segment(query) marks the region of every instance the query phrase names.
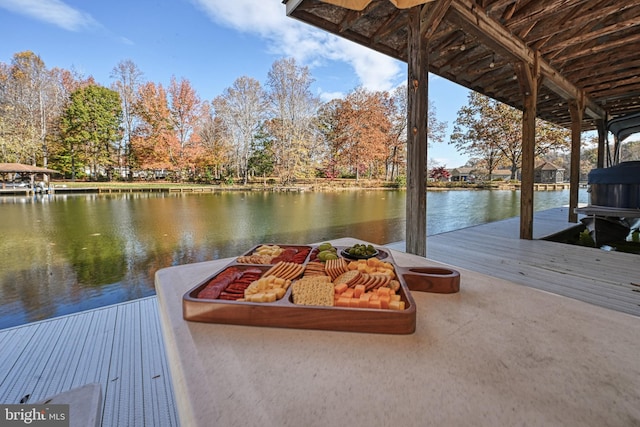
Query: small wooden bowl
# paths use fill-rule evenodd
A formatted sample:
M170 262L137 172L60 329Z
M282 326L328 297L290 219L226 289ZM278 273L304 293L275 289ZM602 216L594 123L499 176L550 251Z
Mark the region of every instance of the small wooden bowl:
M401 274L408 288L412 291L417 291L435 293L457 293L460 289L460 274L458 271L441 267L410 267L406 268L402 268Z

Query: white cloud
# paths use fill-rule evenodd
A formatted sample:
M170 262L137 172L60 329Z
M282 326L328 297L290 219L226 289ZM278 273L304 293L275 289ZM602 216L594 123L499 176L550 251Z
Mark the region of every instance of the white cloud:
M327 102L336 99L343 99L345 95L343 92L327 92L320 89L319 93L319 97L322 102Z
M199 7L216 23L243 32L257 35L265 39L272 54L295 58L300 63L312 67L324 64L328 61L336 61L348 63L353 69L361 84L369 90L392 90L403 77L402 70L399 62L372 50L325 32L286 16L285 7L280 0L191 0Z
M134 45L135 43L133 41L126 37L122 36L118 37L118 39L122 44L129 45Z
M99 23L93 19L91 15L73 8L61 1L57 0L0 0L0 7L15 13L21 14L35 19L55 25L69 31L80 31L86 29L96 28L100 27Z

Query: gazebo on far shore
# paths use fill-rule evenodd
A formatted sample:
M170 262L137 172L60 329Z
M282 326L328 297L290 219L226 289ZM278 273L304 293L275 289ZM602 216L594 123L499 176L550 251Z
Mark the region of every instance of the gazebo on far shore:
M22 175L26 174L31 176L32 186L34 181L33 179L34 175L38 174L42 174L47 177L52 174L59 174L60 172L52 169L19 163L0 163L0 174L3 178L2 183L2 188L5 188L6 182L6 175L13 173L18 173Z

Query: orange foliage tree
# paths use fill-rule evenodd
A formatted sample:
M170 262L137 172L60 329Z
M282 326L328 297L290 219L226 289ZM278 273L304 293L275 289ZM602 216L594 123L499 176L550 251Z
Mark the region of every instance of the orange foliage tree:
M143 170L171 170L177 179L182 180L189 174L193 176L198 159L202 154L202 148L199 135L196 128L203 115L202 103L188 81L183 79L179 82L172 78L168 93L161 85L148 82L140 86L135 110L140 120L133 137L131 147L137 166Z
M384 162L389 156L389 144L391 125L389 118L390 104L387 92L375 92L359 87L346 96L339 104L335 111L336 116L334 133L333 150L337 164L351 173L358 179L363 172L371 178L378 178L383 171Z
M135 108L136 114L140 117L140 122L136 128L132 138L131 147L136 165L140 170L159 170L172 169L172 160L178 151L178 141L172 130L170 119L170 115L166 92L161 84L157 85L151 81L140 86Z
M171 157L172 164L177 171L181 180L185 179L187 172L193 177L197 160L202 155L202 148L199 135L195 130L204 113L202 102L188 80L182 79L178 82L173 76L169 88L169 121L172 131L177 142L176 150Z

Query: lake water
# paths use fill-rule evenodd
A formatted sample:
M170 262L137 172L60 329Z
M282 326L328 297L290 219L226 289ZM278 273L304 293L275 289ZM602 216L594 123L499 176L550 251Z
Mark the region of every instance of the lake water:
M382 191L364 191L280 193L274 192L222 192L210 194L149 193L61 195L30 197L0 196L0 329L147 296L154 294L153 275L160 268L239 255L259 243L309 243L347 236L382 244L405 240L405 192L396 190ZM434 234L498 220L519 215L519 191L461 191L428 191L427 232ZM536 192L534 202L535 211L568 205L569 191ZM586 190L580 190L580 203L589 202Z

